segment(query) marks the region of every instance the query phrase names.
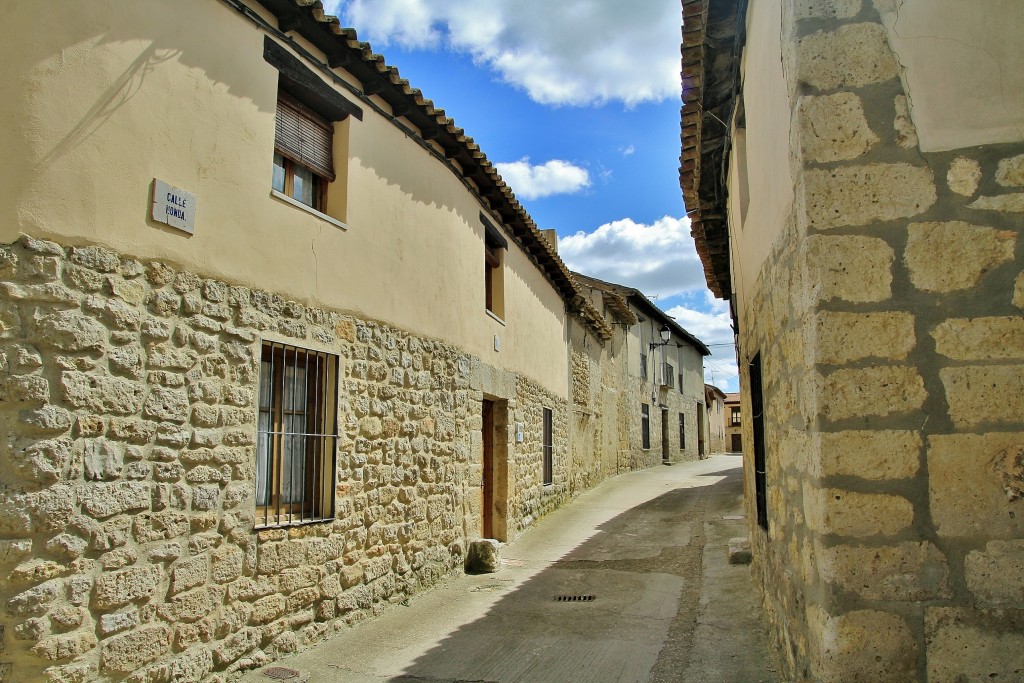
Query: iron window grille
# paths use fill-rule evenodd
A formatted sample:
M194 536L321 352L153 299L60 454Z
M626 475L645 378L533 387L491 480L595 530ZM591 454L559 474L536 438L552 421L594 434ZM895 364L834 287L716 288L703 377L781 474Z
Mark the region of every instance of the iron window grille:
M280 343L264 341L262 347L260 378L256 474L256 527L295 525L327 520L334 518L334 487L336 465L337 423L337 356Z

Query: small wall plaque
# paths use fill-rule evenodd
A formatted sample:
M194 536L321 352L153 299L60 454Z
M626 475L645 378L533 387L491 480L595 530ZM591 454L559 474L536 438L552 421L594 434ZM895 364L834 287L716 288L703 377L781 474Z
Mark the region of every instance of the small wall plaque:
M196 199L194 195L184 190L172 186L158 179L153 180L152 215L153 220L193 235L196 219Z

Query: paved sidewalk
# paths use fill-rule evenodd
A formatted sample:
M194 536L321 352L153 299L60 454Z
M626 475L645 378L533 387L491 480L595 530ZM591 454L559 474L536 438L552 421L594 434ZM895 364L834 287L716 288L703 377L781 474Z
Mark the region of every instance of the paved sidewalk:
M274 663L300 672L291 682L400 683L624 682L777 683L779 679L760 617L760 608L747 566L729 566L725 558L728 538L746 535L745 520L733 518L742 514L741 457L719 454L701 462L658 467L612 478L544 519L502 550L503 566L496 574L454 577L411 600L408 606L392 606L380 617L345 630L316 647ZM273 680L257 669L241 679L247 683L268 683Z

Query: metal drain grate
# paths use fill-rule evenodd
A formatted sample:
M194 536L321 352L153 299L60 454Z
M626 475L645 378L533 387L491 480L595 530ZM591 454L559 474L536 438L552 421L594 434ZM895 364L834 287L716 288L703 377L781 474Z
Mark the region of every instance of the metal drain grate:
M590 602L596 600L596 595L556 595L553 600L560 602Z
M262 672L266 677L278 680L285 680L295 678L299 676L300 672L297 670L285 667L277 666L273 666L262 670Z

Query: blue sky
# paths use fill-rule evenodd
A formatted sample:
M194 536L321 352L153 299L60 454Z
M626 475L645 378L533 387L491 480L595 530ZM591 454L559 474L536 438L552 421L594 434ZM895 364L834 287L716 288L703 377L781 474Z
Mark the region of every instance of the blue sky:
M640 289L678 322L709 345L714 355L706 359L706 379L727 391L737 391L736 366L726 304L710 296L690 236L678 180L680 86L679 82L680 8L679 0L567 0L558 3L542 0L326 0L325 8L351 27L407 79L477 141L541 229L555 228L560 238L560 255L569 267L592 276Z

